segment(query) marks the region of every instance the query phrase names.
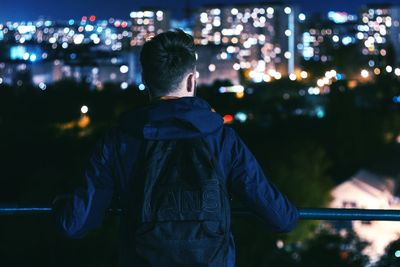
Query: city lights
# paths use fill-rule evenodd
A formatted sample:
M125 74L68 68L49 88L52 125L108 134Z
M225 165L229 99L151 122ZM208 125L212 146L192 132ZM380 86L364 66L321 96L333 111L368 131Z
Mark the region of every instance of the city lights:
M44 91L45 89L46 91L47 87L45 83L41 82L39 84L39 88Z
M264 74L262 79L263 79L264 82L270 82L272 79L270 75L266 74Z
M128 83L126 82L122 82L120 86L122 90L126 90L128 87Z
M223 116L223 120L225 124L228 124L233 122L234 118L231 114L228 114Z
M235 114L234 118L240 122L241 123L242 123L246 122L247 118L248 117L246 113L242 112L239 112Z
M138 87L139 90L141 91L145 90L145 85L141 83Z
M124 74L128 72L129 71L129 67L125 65L122 65L120 68L120 72Z
M87 106L85 105L84 104L81 108L81 113L84 114L88 113L88 109L89 110Z
M36 54L31 54L29 55L29 59L31 62L35 62L37 59L37 58Z
M220 55L221 59L227 59L228 58L228 54L226 52L222 52Z
M289 75L289 79L293 81L295 81L297 78L296 74L292 73Z
M226 87L224 86L219 88L219 92L222 93L244 93L245 90L243 86L239 85L234 85L236 86L226 86Z
M325 81L322 79L318 79L317 82L317 84L319 87L323 87L325 85Z
M310 87L308 90L308 94L311 95L319 95L320 93L320 89L317 87Z
M208 67L208 68L210 72L214 72L216 70L216 66L214 64L210 64Z
M307 79L308 77L308 73L305 71L301 71L300 75L302 79Z
M364 69L365 70L360 71L362 72L360 73L362 78L368 78L369 76L369 72L368 71Z
M392 44L396 53L392 53L388 46L389 42L394 42L393 29L400 26L398 15L392 11L393 7L387 6L362 9L357 20L357 15L344 12L331 11L327 15L326 23L299 30L297 26L306 20L307 16L291 5L275 4L255 4L202 7L192 15L196 22L191 30L185 23L170 20L170 11L157 9L139 9L128 13L130 20L111 18L103 20L93 15L84 16L77 20L72 19L61 22L40 19L32 22L8 22L0 25L0 42L11 39L13 43L7 56L14 62L25 61L29 69L31 65L41 66L51 60L61 71L48 70L49 73L59 73L57 79L73 77L78 80L85 76L95 88L108 81L117 82L122 88L126 87L127 74L132 77L140 77L137 60L138 56L137 52L128 52L127 47L139 47L158 33L168 30L173 23L193 34L196 45L205 46L200 50L209 51L215 46L214 52L201 52L201 59L196 53L196 59L205 69L196 73L200 83L212 81L219 78L228 77L239 84L242 71L247 80L257 82L269 82L286 77L292 81L309 79L320 87L329 88L333 81L351 77L355 73L338 74L332 70L325 72L325 77L315 78L310 73L300 70L305 67L301 61L318 61L331 65L336 60L327 48L332 44L336 48L353 44L360 47L359 52L368 64L369 68L357 69L355 74L371 81L371 74L380 75L382 71L400 77L400 67L390 61L393 54L397 56L400 45ZM112 65L105 71L102 65L102 59L93 57L93 62L99 66L96 73L85 74L76 72L71 62L78 63L85 59L80 53L70 52L78 46L88 46L89 50L107 52L111 56L104 61L111 61ZM57 80L44 74L35 74L35 81L42 79L45 86ZM141 87L139 78L128 81ZM275 32L279 26L284 32L278 36ZM13 82L13 78L7 77L7 81ZM39 87L39 82L34 83Z

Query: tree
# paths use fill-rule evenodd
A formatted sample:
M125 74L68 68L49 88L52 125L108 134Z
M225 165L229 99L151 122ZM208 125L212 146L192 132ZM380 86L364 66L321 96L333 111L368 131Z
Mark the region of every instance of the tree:
M328 229L322 229L315 237L304 244L304 248L300 254L300 267L318 267L322 266L327 267L363 267L367 265L369 261L368 257L361 252L368 246L368 242L359 239L353 231L342 232L338 233Z
M325 207L328 203L330 199L330 191L333 184L328 174L328 170L330 166L330 162L326 154L324 149L320 146L314 143L305 141L292 144L292 148L283 148L282 152L286 153L290 151L283 160L279 156L280 160L275 162L272 169L270 170L271 176L274 182L288 197L297 207ZM301 221L290 235L288 235L288 239L292 241L297 241L307 239L313 235L315 227L319 225L319 221Z
M296 253L292 250L290 245L285 246L282 240L277 235L267 231L265 226L259 221L255 220L252 218L241 218L233 217L232 227L235 238L236 248L237 253L236 256L236 267L265 267L269 266L292 267L296 266L296 259L295 257Z

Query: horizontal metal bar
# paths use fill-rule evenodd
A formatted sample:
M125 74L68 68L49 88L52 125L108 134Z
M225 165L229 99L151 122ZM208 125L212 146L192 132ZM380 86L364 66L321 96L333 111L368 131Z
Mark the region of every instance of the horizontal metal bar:
M306 220L351 220L374 221L400 221L400 210L389 210L367 209L344 209L322 208L299 208L300 219ZM0 207L0 215L24 215L47 214L51 213L52 208L46 207ZM242 209L233 209L232 211L233 215L242 216L259 217L250 211ZM121 210L109 210L113 213L119 213Z
M3 215L25 215L42 214L51 213L52 209L53 208L45 207L0 207L0 216Z
M304 208L299 210L301 219L314 220L350 220L373 221L400 221L400 210L390 210L368 209L340 209L318 208Z

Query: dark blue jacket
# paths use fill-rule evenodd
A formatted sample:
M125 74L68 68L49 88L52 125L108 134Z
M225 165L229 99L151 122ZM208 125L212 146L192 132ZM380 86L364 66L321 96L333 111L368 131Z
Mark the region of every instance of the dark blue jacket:
M224 126L221 116L212 111L208 103L197 97L185 97L176 99L157 101L146 107L126 114L121 121L120 125L106 134L98 143L84 174L85 186L76 190L71 198L58 205L56 216L58 225L67 236L74 237L82 237L90 230L95 229L100 226L114 196L118 198L121 206L124 210L135 209L135 196L132 192L135 182L135 174L138 169L141 145L145 139L165 140L204 137L217 157L223 175L227 180L227 184L231 194L248 204L265 222L268 227L275 231L283 232L290 231L298 221L298 210L270 182L265 176L261 168L252 154L233 129ZM134 241L135 225L128 213L122 215L120 228L121 240L120 248L121 266L132 266L132 257L134 249ZM233 267L235 260L235 249L232 235L231 235L227 267Z

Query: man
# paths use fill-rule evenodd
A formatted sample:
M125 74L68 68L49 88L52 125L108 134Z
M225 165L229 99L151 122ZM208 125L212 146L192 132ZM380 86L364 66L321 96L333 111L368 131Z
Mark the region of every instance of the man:
M233 237L230 230L230 210L227 196L231 194L245 202L259 215L272 230L283 232L290 231L298 221L298 210L268 180L254 157L233 129L224 126L222 117L211 110L210 106L202 99L195 97L196 85L196 56L193 38L181 30L175 30L157 35L143 46L140 57L143 80L149 91L151 102L150 106L125 114L117 128L112 130L99 142L84 176L85 186L77 190L71 198L56 202L56 217L61 230L69 237L82 237L87 232L100 226L113 197L118 199L122 210L120 230L121 236L120 252L121 266L235 266L235 251ZM179 172L185 173L182 178ZM203 181L187 181L191 179Z

